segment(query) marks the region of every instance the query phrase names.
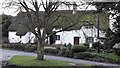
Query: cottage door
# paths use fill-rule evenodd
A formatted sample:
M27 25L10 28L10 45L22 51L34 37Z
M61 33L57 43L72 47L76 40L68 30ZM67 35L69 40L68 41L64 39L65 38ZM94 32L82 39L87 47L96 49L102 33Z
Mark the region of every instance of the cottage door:
M78 45L79 43L79 37L74 37L74 45Z
M55 35L51 35L50 38L49 42L50 40L50 44L54 44L55 42Z

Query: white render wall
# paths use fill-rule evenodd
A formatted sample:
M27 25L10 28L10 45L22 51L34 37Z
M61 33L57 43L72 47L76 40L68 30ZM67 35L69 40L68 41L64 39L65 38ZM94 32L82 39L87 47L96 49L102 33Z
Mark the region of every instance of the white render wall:
M80 37L79 43L80 42L81 43L85 43L85 39L83 33L79 30L74 30L70 31L66 31L57 33L56 35L60 35L60 40L58 40L54 43L57 44L69 44L69 43L73 45L74 45L74 37ZM82 37L81 38L81 36L82 36Z
M56 35L60 35L60 40L56 40L55 44L68 44L71 43L72 45L74 45L74 37L79 37L80 39L79 39L79 43L85 43L86 41L84 33L87 35L87 37L93 37L94 42L97 42L99 40L97 39L97 28L96 27L93 27L93 29L86 29L86 28L84 28L84 26L80 30L65 31L57 33ZM103 33L103 31L99 31L99 35L100 37L105 37L105 33ZM58 31L54 29L53 31ZM83 32L85 32L83 33Z
M28 43L30 39L32 44L33 42L34 44L35 35L31 32L26 32L28 33L24 36L22 36L22 40L21 43Z
M58 33L55 35L60 35L60 40L56 40L55 43L56 44L67 44L72 43L70 44L74 45L74 37L79 37L80 39L79 38L79 43L85 43L86 41L84 33L88 36L86 37L93 37L94 39L93 38L94 42L97 42L98 41L97 36L97 28L95 27L92 28L94 29L87 29L83 27L85 26L82 26L81 29L78 30L64 31ZM31 43L34 43L35 35L33 33L29 32L28 31L24 37L23 35L20 39L20 36L18 36L17 37L16 32L9 31L9 42L12 43L17 43L21 41L21 43L28 43L31 38ZM100 34L98 35L101 37L105 37L105 33L102 32L104 31L99 31ZM54 29L53 29L53 31L59 31ZM49 44L49 41L48 42Z
M32 44L33 42L34 44L35 35L33 33L29 32L25 33L27 34L25 35L20 38L20 36L17 36L16 33L17 32L9 31L9 43L19 43L21 40L21 43L28 43L30 39Z
M9 31L9 36L8 34L9 42L10 43L16 43L20 42L20 36L16 36L16 32L12 31Z

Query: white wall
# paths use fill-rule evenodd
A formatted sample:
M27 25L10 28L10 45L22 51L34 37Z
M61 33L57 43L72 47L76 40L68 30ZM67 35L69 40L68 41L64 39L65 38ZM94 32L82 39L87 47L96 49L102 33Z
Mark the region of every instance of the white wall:
M85 36L83 32L84 31L88 38L89 37L93 37L94 38L94 42L97 42L98 41L97 36L97 28L95 27L92 28L94 29L85 29L84 26L79 30L75 30L67 31L63 31L56 34L56 35L60 35L60 40L57 40L56 39L55 44L67 44L72 43L70 44L74 45L74 37L79 37L80 39L79 38L79 43L85 43L86 41ZM12 43L16 43L20 42L20 39L22 44L23 43L28 43L29 41L29 39L31 39L31 43L34 43L35 35L33 33L29 32L27 32L27 33L24 37L23 35L21 39L18 35L17 37L16 34L16 32L13 32L9 31L9 42ZM105 33L104 33L101 31L99 31L100 35L98 36L103 37L105 37ZM59 31L54 29L53 29L53 31ZM60 28L59 30L61 30ZM49 44L49 41L48 42Z
M67 44L71 43L73 46L74 42L74 37L80 37L80 41L78 42L83 43L84 43L84 40L86 39L83 38L84 36L80 30L74 30L70 31L65 31L57 33L56 35L60 35L60 40L56 40L55 44L61 44L59 43L63 44ZM81 37L82 34L82 39Z
M32 44L33 43L35 38L35 35L33 33L29 32L25 33L27 34L25 35L20 38L20 36L18 36L17 37L16 32L9 31L9 42L12 43L17 43L21 41L21 43L28 43L30 39Z
M98 41L97 36L97 28L95 27L92 28L94 29L85 29L84 26L79 30L77 30L65 31L57 33L56 35L60 35L60 40L56 40L55 44L67 44L72 43L70 44L74 45L74 37L80 37L79 42L80 43L85 43L86 41L85 37L84 33L85 33L87 36L88 37L93 37L94 39L93 38L94 42L97 42ZM100 33L99 36L101 37L105 37L105 33L104 33L101 31L98 32ZM53 29L55 30L53 31L59 31L57 30ZM83 34L83 30L84 32Z
M34 44L35 35L31 32L26 32L28 33L24 36L22 36L22 40L21 43L28 43L30 39L32 44L33 42Z
M9 32L9 36L8 34L9 42L12 43L16 43L20 42L21 38L20 40L20 36L16 36L16 32L10 31Z

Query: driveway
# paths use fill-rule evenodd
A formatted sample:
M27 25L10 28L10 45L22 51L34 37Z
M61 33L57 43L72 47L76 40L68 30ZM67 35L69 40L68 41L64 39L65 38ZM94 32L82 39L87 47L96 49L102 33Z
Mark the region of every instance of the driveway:
M116 68L120 68L120 65L116 64L104 63L91 61L84 60L76 59L68 58L55 56L51 56L45 55L45 58L47 58L59 60L66 60L67 61L80 63L90 65L97 65L104 66L108 66L112 68L115 67ZM29 56L36 56L36 54L35 53L31 53L18 51L9 50L3 49L0 48L0 49L2 52L2 61L6 60L4 61L6 61L10 59L12 57L16 55L20 55Z

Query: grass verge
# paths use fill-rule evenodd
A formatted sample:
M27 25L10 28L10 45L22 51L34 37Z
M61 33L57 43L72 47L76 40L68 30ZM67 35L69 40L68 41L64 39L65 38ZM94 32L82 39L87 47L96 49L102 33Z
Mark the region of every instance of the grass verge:
M10 64L22 66L82 66L79 68L94 68L92 66L88 66L83 64L70 62L66 61L57 60L51 59L46 59L42 61L40 61L36 60L36 57L32 56L15 56L13 57L9 60L9 62Z
M114 53L109 53L104 57L106 57L113 60L114 61L119 62L120 64L120 56L119 56Z

